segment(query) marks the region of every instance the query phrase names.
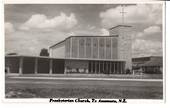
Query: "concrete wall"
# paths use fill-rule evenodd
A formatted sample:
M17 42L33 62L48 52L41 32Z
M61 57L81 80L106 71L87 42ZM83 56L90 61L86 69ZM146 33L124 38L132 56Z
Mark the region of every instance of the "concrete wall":
M71 53L71 39L67 39L65 42L65 56L66 58L70 58L71 57L70 53L71 55L70 51Z
M125 67L131 69L132 69L132 49L131 34L131 27L129 26L122 25L118 26L110 30L110 35L118 35L118 59L125 60L126 62L126 63Z
M68 56L66 52L65 54L66 47L65 46L65 42L64 42L60 44L55 46L56 47L50 48L50 57L61 58L65 58L66 54L68 57L69 55Z

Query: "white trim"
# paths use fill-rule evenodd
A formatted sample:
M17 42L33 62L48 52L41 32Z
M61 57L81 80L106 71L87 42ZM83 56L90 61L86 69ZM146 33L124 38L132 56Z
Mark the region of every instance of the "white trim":
M23 57L20 57L19 62L19 74L22 75L23 73Z
M85 37L84 44L84 58L86 58L86 39Z
M6 74L10 74L10 67L6 67L4 68L8 71L7 72Z
M112 52L113 48L112 50L113 47L112 44L113 38L111 36L111 60L113 57Z
M35 58L34 71L35 74L39 73L38 72L38 58Z
M53 63L53 59L50 59L49 64L49 74L52 74L52 69Z

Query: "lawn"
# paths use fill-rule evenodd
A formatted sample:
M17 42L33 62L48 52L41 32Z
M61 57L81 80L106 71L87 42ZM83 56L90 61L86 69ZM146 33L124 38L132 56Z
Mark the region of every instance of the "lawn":
M126 81L108 81L82 80L39 80L33 79L35 80L17 79L6 79L5 90L6 98L117 98L138 99L162 99L163 97L163 83L161 82L156 82Z

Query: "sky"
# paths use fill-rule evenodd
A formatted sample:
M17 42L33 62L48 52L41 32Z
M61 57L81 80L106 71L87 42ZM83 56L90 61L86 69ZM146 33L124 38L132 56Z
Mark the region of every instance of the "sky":
M56 43L63 40L68 37L72 35L89 35L87 36L98 35L100 36L105 35L109 35L108 29L112 27L122 23L122 16L121 12L122 8L120 4L6 4L4 9L5 13L5 53L17 53L21 55L31 55L35 56L39 55L41 48L47 48ZM131 34L132 38L132 57L151 56L162 56L162 4L129 4L124 6L124 11L126 12L124 15L124 20L125 24L132 26L132 30Z

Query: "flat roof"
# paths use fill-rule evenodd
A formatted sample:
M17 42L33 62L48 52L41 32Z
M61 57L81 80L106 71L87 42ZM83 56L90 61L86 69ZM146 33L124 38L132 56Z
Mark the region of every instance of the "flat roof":
M131 59L136 59L149 58L162 58L164 56L144 56L142 57L134 57Z
M4 57L10 57L8 58L13 57L24 57L37 58L51 59L55 59L66 60L82 60L87 61L85 60L90 61L120 61L124 62L124 60L118 59L100 59L86 58L58 58L43 56L36 56L22 55L7 55Z
M83 36L79 35L77 36L70 36L64 39L64 40L57 43L49 47L50 48L55 47L55 46L60 44L64 42L68 39L74 37L88 37L92 38L93 37L118 37L118 35L100 35L102 36L98 35L94 35L90 36L92 35L87 36L86 34L86 36L82 35Z
M111 30L120 26L125 27L131 27L133 26L125 25L119 25L115 26L109 29L110 30Z

